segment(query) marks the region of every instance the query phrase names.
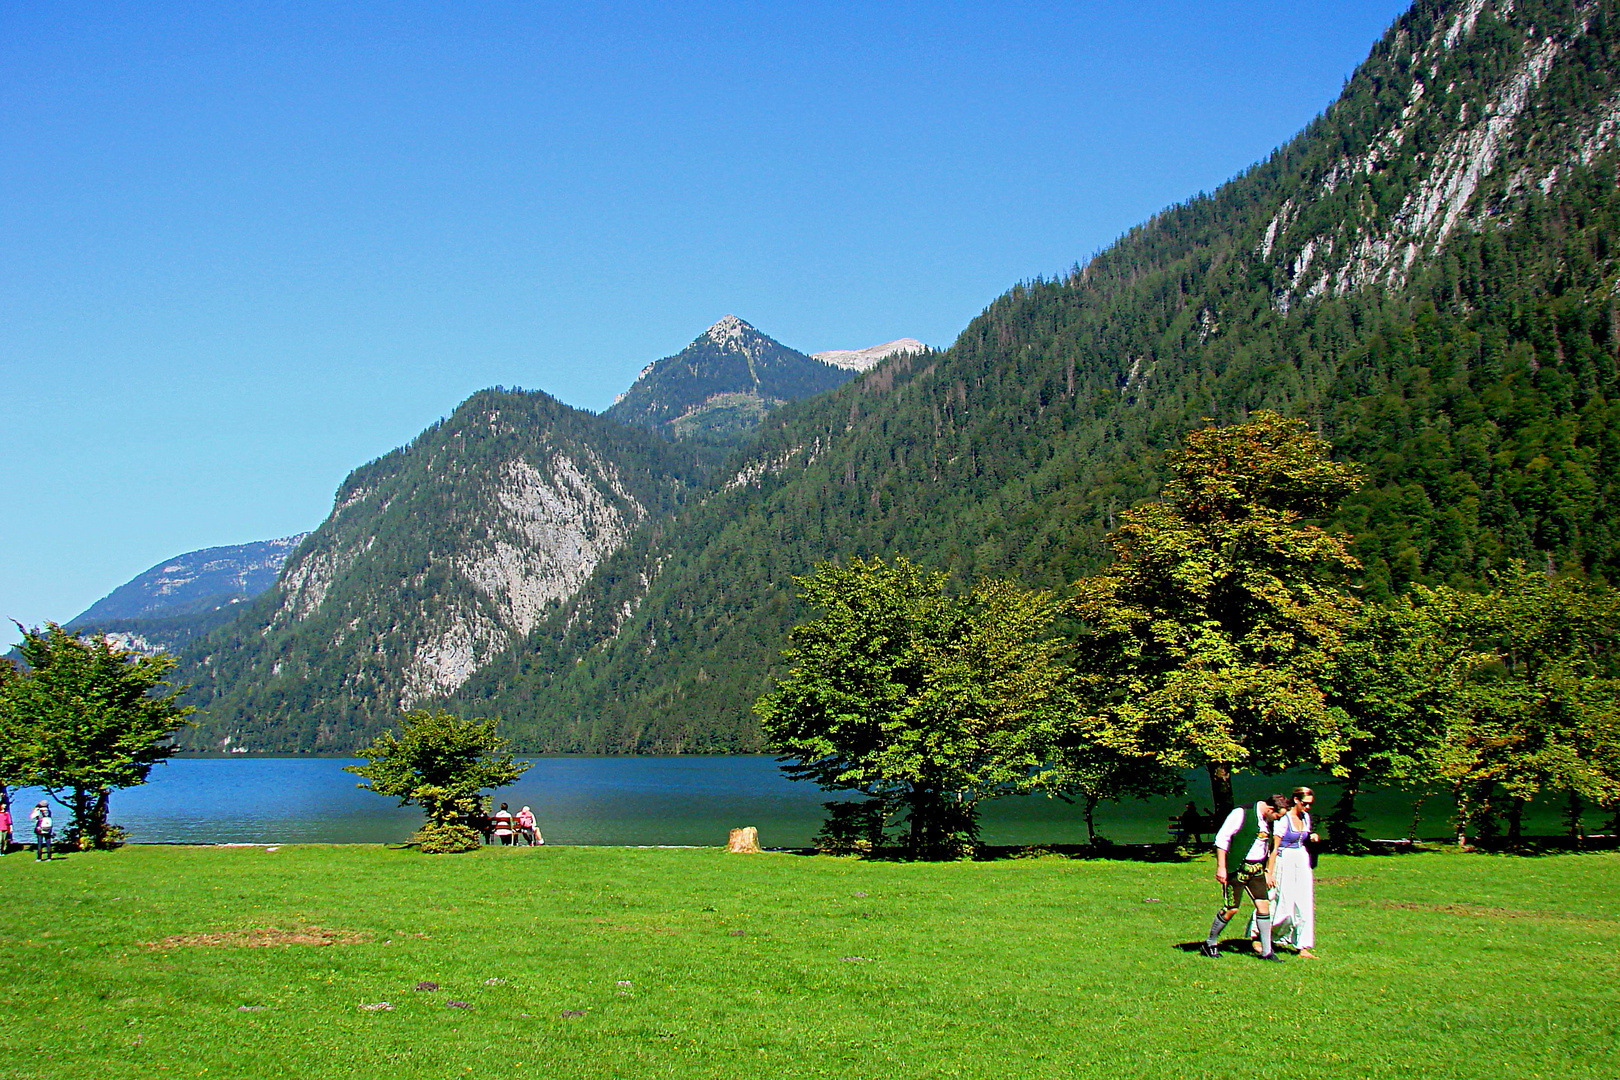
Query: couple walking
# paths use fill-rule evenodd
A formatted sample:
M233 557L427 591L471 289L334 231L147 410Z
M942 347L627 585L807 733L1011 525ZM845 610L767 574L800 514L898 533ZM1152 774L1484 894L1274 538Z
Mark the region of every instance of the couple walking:
M1310 788L1300 787L1290 796L1278 794L1254 804L1257 832L1235 874L1228 868L1228 851L1243 826L1246 810L1234 807L1218 830L1215 841L1217 867L1215 876L1222 888L1222 902L1200 953L1208 957L1219 958L1219 937L1239 909L1245 894L1253 901L1254 913L1249 925L1249 936L1257 941L1262 961L1281 962L1273 947L1278 941L1295 949L1300 958L1314 959L1314 882L1306 840L1314 840L1310 810L1315 798Z

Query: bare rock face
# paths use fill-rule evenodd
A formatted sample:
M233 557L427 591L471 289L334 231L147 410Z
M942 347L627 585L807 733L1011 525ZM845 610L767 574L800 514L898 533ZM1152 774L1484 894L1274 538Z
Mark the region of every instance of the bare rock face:
M597 567L648 517L665 511L686 483L686 456L654 433L627 429L538 394L496 389L476 395L409 445L355 471L338 492L331 515L290 559L256 626L240 627L210 655L196 658L215 688L215 701L196 702L238 728L212 731L208 743L306 749L355 745L400 712L441 700L490 663L511 661L524 639L548 613L577 594ZM254 727L290 734L296 739L255 737Z
M758 841L758 835L756 827L731 828L729 835L727 849L728 853L763 853Z
M1298 301L1372 287L1398 289L1407 282L1415 264L1433 257L1458 228L1478 228L1498 215L1502 185L1489 183L1494 174L1505 174L1507 194L1533 186L1548 195L1572 166L1588 164L1620 138L1620 97L1598 101L1581 116L1527 142L1522 129L1535 125L1541 88L1556 80L1560 65L1580 68L1584 38L1596 29L1597 3L1578 3L1569 26L1538 25L1511 0L1467 0L1451 5L1426 38L1400 28L1388 46L1409 76L1401 108L1362 146L1351 147L1280 204L1257 239L1256 254L1280 268L1274 306L1284 314ZM1450 61L1486 25L1509 52L1499 70ZM1393 172L1416 176L1400 205L1391 211L1378 209L1377 178Z
M922 342L913 338L903 338L859 350L830 350L811 354L812 358L834 366L864 373L891 356L902 353L924 353L928 347Z

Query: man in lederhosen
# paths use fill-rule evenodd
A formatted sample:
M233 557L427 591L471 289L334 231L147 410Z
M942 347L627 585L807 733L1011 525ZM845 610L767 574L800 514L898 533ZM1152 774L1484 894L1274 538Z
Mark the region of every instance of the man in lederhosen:
M1255 804L1258 831L1237 871L1229 874L1227 863L1228 849L1243 825L1245 813L1242 807L1233 808L1218 831L1214 841L1217 865L1215 876L1222 889L1222 907L1217 913L1206 941L1200 950L1202 955L1213 958L1220 957L1218 945L1220 935L1239 909L1243 897L1246 893L1254 903L1261 945L1261 960L1283 962L1273 951L1268 890L1275 882L1276 841L1273 825L1288 811L1288 796L1278 794Z

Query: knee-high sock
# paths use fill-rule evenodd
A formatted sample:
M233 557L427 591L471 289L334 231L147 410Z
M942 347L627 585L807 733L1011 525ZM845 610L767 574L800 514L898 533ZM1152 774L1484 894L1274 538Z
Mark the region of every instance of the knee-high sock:
M1268 955L1273 952L1272 929L1272 921L1270 915L1257 916L1256 922L1260 937L1262 955Z
M1229 919L1219 912L1215 917L1206 943L1212 946L1217 945L1220 935L1228 924Z

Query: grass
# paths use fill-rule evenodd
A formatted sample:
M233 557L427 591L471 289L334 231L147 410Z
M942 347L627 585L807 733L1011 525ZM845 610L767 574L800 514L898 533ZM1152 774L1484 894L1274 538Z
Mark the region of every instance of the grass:
M1320 960L1267 966L1234 949L1216 962L1176 947L1202 938L1215 901L1211 859L1153 864L1054 857L940 864L622 848L493 849L446 858L375 846L129 849L38 863L20 852L0 859L8 915L0 922L1 1078L324 1077L1064 1077L1613 1077L1620 1013L1620 854L1520 857L1435 853L1324 860L1319 869Z

